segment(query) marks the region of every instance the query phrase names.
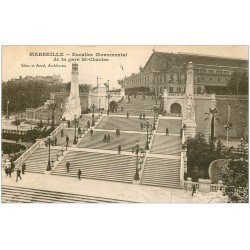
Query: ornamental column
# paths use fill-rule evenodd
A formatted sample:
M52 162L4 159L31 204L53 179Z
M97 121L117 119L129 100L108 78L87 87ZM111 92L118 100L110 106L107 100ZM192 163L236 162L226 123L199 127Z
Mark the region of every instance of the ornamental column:
M194 137L196 133L196 127L197 127L195 119L195 108L194 89L194 76L193 63L191 62L189 62L187 69L186 89L186 93L185 97L183 115L183 119L182 123L186 125L186 135L189 136Z

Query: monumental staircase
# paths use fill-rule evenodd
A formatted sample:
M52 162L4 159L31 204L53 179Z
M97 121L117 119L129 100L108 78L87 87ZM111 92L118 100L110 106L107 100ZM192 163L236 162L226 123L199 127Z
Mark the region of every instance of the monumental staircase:
M46 190L27 188L12 186L2 186L2 203L15 203L19 202L26 203L75 203L79 202L84 203L113 203L128 202L122 200L107 198L92 196L82 195L63 192L50 191Z
M67 176L77 178L77 173L80 168L82 173L82 178L109 181L129 183L132 183L135 172L136 161L135 156L125 155L111 154L91 152L77 151L70 151L66 156L60 163L52 173L52 174L56 175ZM66 168L66 162L70 162L70 169L68 174Z

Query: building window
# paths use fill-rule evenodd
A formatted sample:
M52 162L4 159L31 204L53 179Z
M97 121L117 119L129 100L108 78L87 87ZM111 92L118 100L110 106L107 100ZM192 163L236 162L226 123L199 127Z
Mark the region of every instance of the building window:
M214 80L210 77L209 80L211 82Z
M201 79L201 82L205 82L205 78L203 76Z
M222 71L221 70L217 70L216 72L218 75L222 75Z
M206 74L206 70L202 69L200 71L201 74Z
M181 92L181 88L177 86L177 93L180 93Z
M217 82L221 82L221 78L217 78Z
M214 70L208 70L209 75L210 74L214 74Z
M228 71L223 71L224 76L225 75L229 75L231 73Z
M173 87L170 87L169 90L170 93L173 93Z
M226 83L228 80L226 77L225 79Z

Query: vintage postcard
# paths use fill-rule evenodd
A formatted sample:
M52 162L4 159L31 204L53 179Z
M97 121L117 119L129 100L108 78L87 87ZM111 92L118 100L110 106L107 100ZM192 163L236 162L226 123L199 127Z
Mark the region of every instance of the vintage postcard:
M2 203L244 203L248 202L248 46L2 46L2 188Z

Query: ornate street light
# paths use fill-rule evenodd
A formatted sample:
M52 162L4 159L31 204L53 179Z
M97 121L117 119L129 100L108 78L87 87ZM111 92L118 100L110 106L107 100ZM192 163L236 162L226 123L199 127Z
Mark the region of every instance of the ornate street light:
M229 136L229 131L232 127L233 124L228 122L225 122L224 125L225 130L226 128L227 136L227 146L228 148Z
M155 104L153 109L154 113L154 117L153 130L156 130L156 120L157 112L157 108Z
M74 117L74 122L73 122L75 126L74 134L74 138L73 143L74 145L77 144L77 138L76 131L76 127L78 122L76 118L76 114Z
M50 135L47 137L48 141L49 152L48 159L48 163L46 171L51 171L52 170L51 166L50 157L50 147L52 140L51 141L51 136Z
M110 112L110 102L109 101L111 96L109 92L108 97L108 108L107 112L108 116Z
M19 118L19 114L18 116L15 116L15 124L17 128L17 134L18 132L18 126L19 126L21 122Z
M94 104L94 102L91 107L92 109L92 113L93 111L92 116L92 124L90 125L95 126L94 113L94 111L96 107Z
M147 128L147 137L145 149L148 150L149 150L149 135L148 131L149 133L148 129L153 126L150 124L149 125L149 121L148 118L145 124L142 124L144 125L142 126Z
M132 147L132 153L135 153L136 155L136 172L134 178L135 182L136 181L140 180L139 173L139 153L142 154L146 153L145 152L145 150L144 149L140 147L139 142L138 140L136 143L136 146Z

